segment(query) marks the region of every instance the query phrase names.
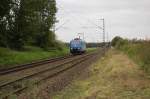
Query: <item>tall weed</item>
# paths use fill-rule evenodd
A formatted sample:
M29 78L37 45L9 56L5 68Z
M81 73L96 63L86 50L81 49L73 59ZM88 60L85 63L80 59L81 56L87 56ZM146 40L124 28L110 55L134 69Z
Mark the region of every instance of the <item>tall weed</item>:
M148 41L142 41L138 42L138 41L135 42L124 39L120 39L116 44L115 47L120 50L124 52L131 58L136 62L139 64L140 64L141 68L145 71L150 74L150 42Z

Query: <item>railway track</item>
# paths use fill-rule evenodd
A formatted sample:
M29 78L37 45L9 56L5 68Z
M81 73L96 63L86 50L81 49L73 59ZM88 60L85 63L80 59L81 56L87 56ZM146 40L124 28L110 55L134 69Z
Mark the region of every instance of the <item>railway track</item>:
M73 57L73 55L69 55L67 56L61 57L44 60L41 60L39 61L26 64L15 66L11 68L5 69L1 69L0 71L0 75L5 75L6 74L15 72L27 69L37 67L35 66L40 66L46 64L58 61L72 57Z
M13 94L17 94L27 89L28 88L28 84L36 85L37 84L41 83L41 82L57 75L68 70L69 69L70 69L75 66L83 62L89 58L90 58L96 54L96 52L92 52L94 53L91 53L79 56L76 58L63 63L61 63L53 67L47 68L49 69L42 70L31 75L25 75L24 77L17 79L16 79L12 81L0 84L0 97L5 98L6 98L11 95ZM10 73L15 72L26 69L27 68L21 68L20 70L20 67L13 70L13 68L11 71L9 70L2 74ZM47 63L47 61L43 63L44 64L46 64L50 62L48 61ZM36 64L35 64L36 67L38 65ZM39 62L38 66L40 64L40 63ZM53 60L56 61L58 60ZM42 62L41 64L42 66ZM31 66L32 68L32 65Z

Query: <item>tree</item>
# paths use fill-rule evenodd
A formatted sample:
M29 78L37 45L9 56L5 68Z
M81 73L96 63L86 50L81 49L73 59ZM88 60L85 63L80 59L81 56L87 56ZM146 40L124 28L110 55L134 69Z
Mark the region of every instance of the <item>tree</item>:
M15 39L16 43L18 42L19 44L16 45L24 45L26 41L26 43L31 43L35 45L46 49L47 48L52 44L55 39L55 35L54 34L51 30L56 20L55 15L57 10L56 8L56 4L55 0L21 0L20 3L20 8L16 13L17 15L15 25L15 31L13 31L17 34L19 39ZM18 37L17 36L13 36L16 37Z
M0 0L0 46L7 47L7 42L8 44L7 40L7 36L9 35L7 35L8 31L9 26L8 28L9 21L8 20L10 12L12 0Z
M38 33L35 37L37 38L35 38L35 42L37 45L38 46L39 46L43 48L47 48L51 45L53 45L55 38L55 36L53 32L51 31L53 26L56 21L56 19L55 15L57 11L56 6L56 1L54 0L39 0L36 2L40 2L37 4L41 4L39 6L39 11L38 9L39 14L38 19L39 17L39 24L40 22L39 27Z
M112 40L111 44L112 46L116 46L118 42L122 40L122 38L118 36L117 36Z
M1 0L0 3L0 11L1 9L0 16L0 27L1 25L0 34L0 46L7 47L14 49L20 50L21 49L27 44L35 44L35 45L43 48L47 48L50 46L52 46L55 41L55 34L51 31L54 24L56 20L55 15L57 11L56 6L56 1L54 0Z
M22 49L28 39L29 34L30 36L29 31L31 31L27 28L30 26L30 20L28 20L32 17L29 15L33 13L31 9L31 12L30 9L28 7L30 3L30 1L33 1L31 0L21 0L17 3L16 1L16 5L13 8L14 13L15 15L15 19L14 17L15 21L13 25L15 26L12 29L12 31L10 33L9 43L11 48L19 50Z

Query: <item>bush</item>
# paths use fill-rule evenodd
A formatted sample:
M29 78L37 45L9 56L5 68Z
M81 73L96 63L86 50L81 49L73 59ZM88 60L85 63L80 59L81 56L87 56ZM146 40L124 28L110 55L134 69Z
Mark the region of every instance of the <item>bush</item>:
M119 41L123 40L121 37L117 36L112 40L111 45L115 47Z
M142 66L144 69L146 71L150 73L150 43L145 43L141 45L140 53L139 54L142 62Z
M130 40L130 41L126 39L122 39L121 37L116 37L112 40L112 44L115 48L120 50L124 52L131 58L136 62L139 64L140 64L141 68L145 71L150 74L150 42L148 41L140 40L139 42L137 39L137 42L134 38L134 40Z
M116 47L119 49L121 49L127 46L125 45L128 45L128 40L124 39L121 39L116 43Z

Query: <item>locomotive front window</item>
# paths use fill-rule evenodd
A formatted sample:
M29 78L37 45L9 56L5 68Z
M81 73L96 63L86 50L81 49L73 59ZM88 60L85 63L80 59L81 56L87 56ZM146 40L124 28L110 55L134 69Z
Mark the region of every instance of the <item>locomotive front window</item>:
M71 45L80 45L80 42L78 41L75 41L71 42Z

